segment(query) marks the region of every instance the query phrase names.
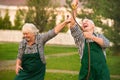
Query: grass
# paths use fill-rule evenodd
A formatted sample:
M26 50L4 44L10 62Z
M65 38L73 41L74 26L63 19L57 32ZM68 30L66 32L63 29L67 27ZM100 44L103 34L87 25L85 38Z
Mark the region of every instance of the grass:
M74 71L79 71L80 65L80 60L78 54L74 54L74 55L67 56L59 57L48 58L47 61L47 68L50 69L54 69L67 70L74 70L72 71L76 70ZM60 66L55 66L58 65Z
M1 71L0 72L0 80L14 80L15 74L16 73L12 70L3 70Z
M77 48L74 46L70 46L56 45L46 45L45 48L45 55L54 54L64 53L75 52L77 51Z
M4 43L0 43L0 60L11 60L16 59L17 54L18 52L18 48L19 44L18 43L14 43L6 42L8 43L2 42ZM45 55L53 54L66 53L66 54L70 52L73 52L78 51L76 50L78 49L73 46L68 46L54 45L46 45L45 48Z
M69 74L57 73L46 73L45 80L78 80L78 75Z
M78 75L69 74L65 74L61 73L63 74L59 73L46 73L45 78L45 80L78 80L77 77L78 79ZM0 80L14 80L15 76L15 72L12 70L2 70L4 71L0 71Z
M76 75L72 74L68 74L58 73L51 73L47 72L45 76L45 80L78 80L78 75L74 74ZM4 71L0 71L0 80L14 80L15 74L16 73L12 70L2 70ZM120 80L120 79L112 78L110 79L113 80Z
M120 59L119 61L120 57L120 56L108 56L107 61L108 66L110 70L110 73L116 75L120 75Z
M77 53L77 49L73 46L69 46L53 45L46 45L45 48L45 55L57 54L61 54L63 53L68 54L72 52L72 53L76 53L75 54L67 56L58 56L60 57L50 56L50 57L46 59L47 65L47 69L51 69L64 70L79 71L81 64L80 66L80 62L79 55ZM18 43L0 43L0 61L5 60L14 60L16 58L18 47ZM108 55L107 58L107 63L110 70L110 74L113 75L120 75L120 56L116 56ZM53 73L47 72L45 78L45 80L76 80L78 79L78 75L77 74L73 75L71 74L57 73ZM15 76L15 72L12 70L4 70L0 71L0 80L13 80L14 76ZM112 78L111 80L120 80L120 79L116 79Z
M0 43L0 60L6 60L15 59L17 55L18 51L17 52L18 48L18 43L6 43L2 42L4 43Z

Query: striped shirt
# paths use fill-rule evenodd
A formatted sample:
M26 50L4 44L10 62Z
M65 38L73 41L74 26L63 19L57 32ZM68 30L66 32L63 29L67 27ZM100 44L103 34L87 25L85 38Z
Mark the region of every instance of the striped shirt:
M72 29L71 27L71 34L73 37L76 45L78 49L78 51L80 55L80 59L82 59L83 53L84 48L83 50L84 46L85 39L82 32L82 31L76 23ZM110 42L109 41L104 35L100 34L94 32L93 34L97 37L102 38L104 43L104 44L105 45L101 46L105 56L106 56L105 49L109 46ZM87 42L94 42L91 40L87 40Z
M33 54L39 52L40 56L40 60L41 59L43 63L46 63L44 53L44 46L46 42L55 36L56 36L55 31L54 33L54 29L50 30L48 32L40 34L37 34L35 38L35 43L31 46L27 45L27 43L26 39L24 39L21 41L19 46L17 58L20 59L22 59L22 55L25 54Z

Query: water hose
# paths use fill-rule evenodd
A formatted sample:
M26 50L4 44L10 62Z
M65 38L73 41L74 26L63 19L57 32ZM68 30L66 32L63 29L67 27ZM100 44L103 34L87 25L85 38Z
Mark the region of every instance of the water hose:
M86 78L86 80L89 80L90 72L90 45L88 40L87 44L88 48L88 72ZM79 25L75 18L75 13L74 12L77 8L77 6L73 4L71 4L72 10L72 16L74 20L79 27L82 31L83 33L83 28Z

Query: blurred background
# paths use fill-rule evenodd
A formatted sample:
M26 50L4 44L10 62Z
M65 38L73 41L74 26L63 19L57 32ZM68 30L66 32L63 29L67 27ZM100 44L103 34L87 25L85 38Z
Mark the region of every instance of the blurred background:
M66 19L68 15L71 15L71 7L70 5L72 0L0 0L0 80L13 80L15 75L15 70L14 72L15 66L15 59L16 59L19 42L21 41L22 37L21 29L23 24L27 22L30 22L36 25L37 28L39 29L40 33L45 32L53 28L58 24ZM82 23L81 22L84 18L88 18L93 20L96 26L96 31L100 33L103 33L110 41L110 47L106 50L107 54L107 61L111 76L111 80L120 80L120 59L119 61L120 55L120 13L120 9L119 4L120 6L120 0L79 0L79 3L77 11L78 14L76 19L80 25ZM69 29L69 25L68 25L61 31L62 32L49 41L48 41L46 46L45 47L45 52L47 63L47 72L45 78L45 80L77 80L80 67L80 61L78 53Z

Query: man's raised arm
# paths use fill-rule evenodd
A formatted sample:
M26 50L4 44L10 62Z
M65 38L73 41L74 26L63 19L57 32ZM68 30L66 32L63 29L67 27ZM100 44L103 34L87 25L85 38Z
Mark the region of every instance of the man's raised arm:
M78 1L79 0L73 0L71 4L72 10L72 16L70 26L70 28L74 27L75 23L75 20L74 20L76 17L77 13Z

